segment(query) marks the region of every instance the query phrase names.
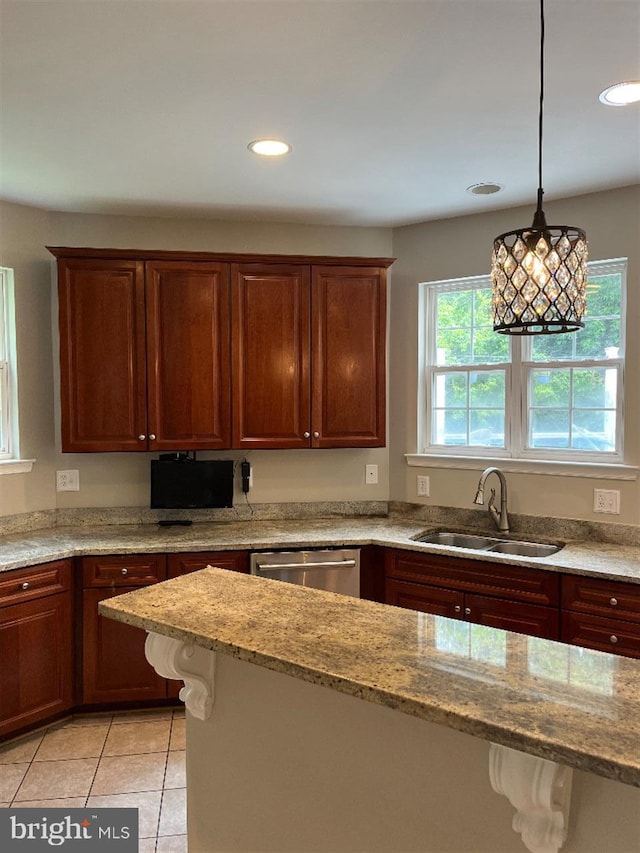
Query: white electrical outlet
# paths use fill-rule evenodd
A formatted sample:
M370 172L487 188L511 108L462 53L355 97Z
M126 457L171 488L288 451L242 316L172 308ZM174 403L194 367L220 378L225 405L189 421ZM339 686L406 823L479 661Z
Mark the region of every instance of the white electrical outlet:
M378 464L367 464L365 468L365 484L378 484Z
M64 470L56 471L56 489L58 492L63 491L79 491L79 470L76 469L72 470Z
M429 476L421 475L417 475L417 496L424 496L428 497L430 494L430 480Z
M616 490L610 490L594 489L594 506L593 511L596 513L601 513L620 514L620 491Z

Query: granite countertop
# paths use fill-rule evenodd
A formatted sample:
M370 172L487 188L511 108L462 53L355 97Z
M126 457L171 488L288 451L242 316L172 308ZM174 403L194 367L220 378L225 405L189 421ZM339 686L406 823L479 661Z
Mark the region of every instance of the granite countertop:
M640 716L638 712L640 662L596 651L580 650L557 643L266 579L211 568L100 602L100 610L105 616L219 652L473 735L598 775L640 787Z
M0 537L0 572L79 555L178 552L182 551L287 549L304 547L381 545L481 560L640 583L640 547L636 545L620 545L592 540L569 540L560 551L546 558L530 558L428 544L415 541L411 538L428 529L457 527L398 517L336 517L317 519L262 521L196 522L190 527L160 527L156 524L138 524L82 525L50 528ZM510 538L538 538L531 535L519 536L514 533ZM544 530L544 518L539 526ZM541 536L538 541L549 541Z

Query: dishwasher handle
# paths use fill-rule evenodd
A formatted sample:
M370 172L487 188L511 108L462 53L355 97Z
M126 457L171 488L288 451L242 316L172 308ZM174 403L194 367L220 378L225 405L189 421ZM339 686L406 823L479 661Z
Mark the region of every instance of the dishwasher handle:
M346 559L348 560L298 563L256 563L256 568L258 571L281 570L295 570L304 569L327 568L351 568L356 566L356 561L353 559Z

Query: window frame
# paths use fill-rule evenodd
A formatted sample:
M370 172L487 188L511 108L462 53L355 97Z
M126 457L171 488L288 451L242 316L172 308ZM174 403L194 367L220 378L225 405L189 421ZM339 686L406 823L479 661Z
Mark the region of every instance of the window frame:
M532 361L533 336L509 336L509 362L438 366L436 347L436 316L437 296L442 293L492 287L490 276L486 275L420 283L419 289L418 382L418 441L421 449L411 459L419 456L485 460L490 459L529 462L544 462L585 465L591 464L620 466L624 465L624 395L625 373L627 258L588 262L590 276L621 274L620 333L620 354L614 359L582 359L555 361ZM616 367L617 377L615 448L611 451L541 448L528 448L530 375L532 370L543 368L556 369L599 367ZM468 373L489 369L505 369L505 410L504 447L484 447L472 445L451 445L437 444L432 440L434 375L447 371Z
M9 317L9 291L11 284L12 272L9 268L0 267L0 460L13 459L13 445L11 431L11 418L10 414L12 410L10 375L11 371L9 334L10 330Z

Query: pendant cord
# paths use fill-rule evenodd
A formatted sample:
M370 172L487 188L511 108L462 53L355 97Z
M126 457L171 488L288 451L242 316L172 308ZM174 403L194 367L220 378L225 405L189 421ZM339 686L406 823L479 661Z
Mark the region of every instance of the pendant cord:
M541 211L542 205L542 157L543 135L543 114L544 92L544 53L545 31L544 8L544 0L540 0L540 80L539 103L538 154L538 210Z

